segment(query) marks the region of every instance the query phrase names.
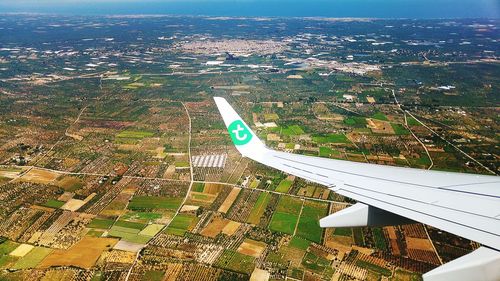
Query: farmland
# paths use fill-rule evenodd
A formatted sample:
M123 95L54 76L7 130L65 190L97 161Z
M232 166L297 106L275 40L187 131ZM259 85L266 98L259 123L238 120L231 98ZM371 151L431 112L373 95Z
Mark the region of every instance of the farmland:
M140 210L163 209L168 209L173 210L177 209L182 201L182 199L180 198L155 197L151 196L135 196L129 204L128 208L132 210Z
M166 233L182 236L183 236L185 232L189 230L190 226L192 225L196 218L193 216L188 215L178 214L169 225L170 226L166 229Z
M50 248L36 247L21 258L14 264L13 268L16 269L22 269L33 268L35 267L43 260L54 251Z
M283 193L287 193L288 191L291 187L293 183L293 181L288 179L283 179L276 188L275 191Z
M272 230L289 234L294 234L297 223L302 206L302 202L294 198L286 196L281 196L275 213L273 215L269 227Z
M238 272L250 274L253 270L255 266L253 262L255 258L229 250L224 250L223 254L220 257L216 264L218 266L232 270Z
M319 135L313 136L313 140L317 143L319 144L334 143L349 143L349 141L345 135L339 134L329 134L327 135Z
M328 205L323 203L318 203L310 201L305 201L300 218L298 222L296 235L300 236L309 240L317 243L321 243L323 229L319 227L319 220L327 215Z
M54 251L47 256L39 266L43 268L45 267L58 266L74 266L84 268L89 268L93 266L103 251L110 249L117 241L115 239L101 238L85 237L73 247L67 250L58 250Z
M270 200L270 194L268 193L263 192L262 194L261 192L249 216L248 221L250 223L254 224L258 224L260 220L260 219L264 213L267 206Z

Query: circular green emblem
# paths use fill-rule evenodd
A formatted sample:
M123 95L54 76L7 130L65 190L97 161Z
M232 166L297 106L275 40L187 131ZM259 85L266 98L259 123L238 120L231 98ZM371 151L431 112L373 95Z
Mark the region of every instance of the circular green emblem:
M231 137L234 144L237 145L244 145L248 143L252 138L252 135L250 131L241 120L237 120L233 122L228 126L228 131Z

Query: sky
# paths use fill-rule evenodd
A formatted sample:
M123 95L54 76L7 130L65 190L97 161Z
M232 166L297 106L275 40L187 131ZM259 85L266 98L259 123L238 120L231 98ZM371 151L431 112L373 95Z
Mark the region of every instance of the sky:
M0 0L0 13L20 12L27 13L72 14L90 15L117 14L163 14L186 15L233 16L265 16L288 17L359 17L384 18L499 18L500 12L500 0L141 0Z

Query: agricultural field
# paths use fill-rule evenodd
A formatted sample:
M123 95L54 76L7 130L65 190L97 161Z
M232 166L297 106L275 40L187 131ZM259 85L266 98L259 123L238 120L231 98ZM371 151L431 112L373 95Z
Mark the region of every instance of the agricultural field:
M163 209L174 210L178 209L182 201L182 198L155 197L153 196L134 196L127 207L131 210L138 211L146 210Z
M287 193L291 187L294 181L288 178L283 180L282 180L276 188L275 191L282 193Z
M191 226L196 223L196 217L191 215L178 214L178 215L174 217L174 218L165 231L165 233L177 235L179 236L183 236L186 231L190 230Z
M319 220L327 215L329 206L325 203L316 202L307 200L304 203L297 227L296 235L317 243L321 243L322 238L323 234L323 228L320 228L319 224Z
M248 218L247 222L253 224L257 225L260 221L260 220L263 215L270 200L271 196L270 194L266 192L262 192L259 196Z
M229 250L224 250L223 254L219 258L215 266L217 266L238 272L249 274L253 271L255 266L254 261L255 258L250 256Z
M90 228L104 229L108 229L114 224L114 220L106 219L95 218L86 226Z
M26 254L19 259L13 266L14 269L25 269L37 267L43 260L53 252L53 250L49 248L39 247L35 247Z
M301 200L291 197L283 195L281 196L279 201L276 210L273 215L271 221L269 225L269 229L280 232L286 233L292 235L294 234L299 217L303 202Z
M73 266L83 268L91 268L95 263L103 251L111 249L117 241L116 239L104 238L84 237L84 238L68 250L56 250L47 255L40 264L39 267L44 268L55 266Z
M313 136L313 141L319 144L336 143L350 143L350 142L345 135L341 134L330 134L326 135L319 135Z
M62 207L65 203L64 201L55 200L53 199L49 199L42 205L44 206L52 208L58 208Z

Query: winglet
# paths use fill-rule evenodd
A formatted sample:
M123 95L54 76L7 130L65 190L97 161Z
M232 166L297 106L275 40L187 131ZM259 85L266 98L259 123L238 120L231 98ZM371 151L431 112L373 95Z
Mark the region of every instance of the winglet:
M255 160L263 155L266 149L265 145L261 141L250 128L241 118L238 114L224 98L218 97L214 97L214 100L217 106L234 144L240 153L244 156Z

